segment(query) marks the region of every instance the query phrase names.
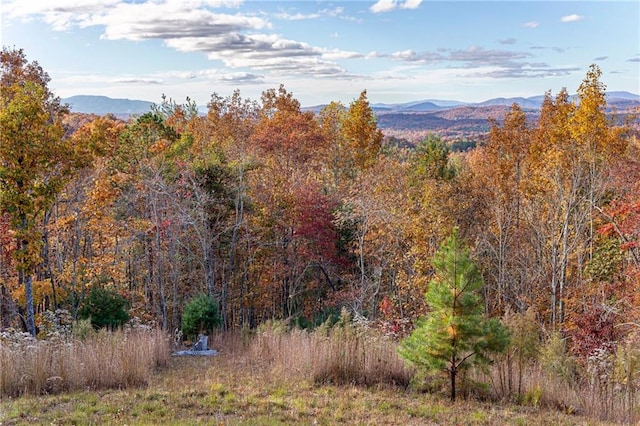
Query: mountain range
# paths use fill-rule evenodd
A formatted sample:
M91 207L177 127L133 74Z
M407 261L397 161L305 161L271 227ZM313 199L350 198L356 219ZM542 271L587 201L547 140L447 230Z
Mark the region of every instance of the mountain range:
M427 99L413 102L392 104L378 103L371 104L372 109L376 112L378 127L388 136L416 142L422 139L431 133L437 134L446 140L469 140L481 138L490 128L489 119L502 120L513 103L518 103L527 116L527 120L532 124L537 118L545 96L533 96L535 97L496 98L477 103L471 103L447 100ZM103 96L94 96L81 95L63 99L62 102L69 104L72 112L102 115L110 113L120 118L126 119L132 116L141 115L151 110L153 102L125 99L114 99ZM632 93L619 91L607 93L607 108L623 114L640 106L640 96ZM323 105L302 108L303 110L318 112L325 106ZM202 113L206 113L206 107L198 107Z
M450 100L428 99L402 103L371 103L372 108L379 113L392 112L396 113L405 112L424 112L450 109L460 107L477 107L510 106L514 103L518 103L523 109L540 109L545 96L540 95L526 98L521 97L505 98L499 97L476 103L465 102ZM153 103L148 101L124 99L115 99L104 96L78 95L62 99L63 103L69 104L73 112L84 113L90 113L100 115L111 113L119 116L141 114L149 112ZM607 92L607 100L610 107L621 106L625 107L636 104L640 104L640 95L623 91ZM319 105L302 108L306 110L319 111L326 105ZM207 107L201 107L202 111Z
M539 95L526 98L522 97L502 98L502 97L490 99L482 102L474 103L447 100L429 99L413 102L394 104L388 104L380 103L372 104L372 108L379 112L419 112L449 109L463 106L474 107L509 106L515 103L519 104L522 109L540 109L545 95ZM637 103L640 104L640 96L626 91L613 91L606 94L609 107L619 106ZM578 95L573 95L569 98L573 99Z

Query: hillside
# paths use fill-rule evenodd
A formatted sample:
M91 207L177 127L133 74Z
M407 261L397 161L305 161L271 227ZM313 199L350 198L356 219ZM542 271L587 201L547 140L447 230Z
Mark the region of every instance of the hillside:
M445 140L474 139L480 138L488 132L490 127L490 119L501 121L509 110L510 106L461 106L453 108L420 113L414 112L410 113L404 112L390 112L378 113L378 125L385 135L415 141L422 139L431 133L437 134ZM524 109L529 122L534 122L538 116L538 110L532 109Z

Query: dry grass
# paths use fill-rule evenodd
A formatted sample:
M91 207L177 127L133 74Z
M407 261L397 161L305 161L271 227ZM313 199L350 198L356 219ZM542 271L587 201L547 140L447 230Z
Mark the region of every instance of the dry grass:
M256 335L222 334L210 336L210 347L221 351L218 357L170 357L167 367L154 374L145 369L146 386L126 388L123 384L99 390L84 389L67 393L5 397L0 400L0 424L250 424L273 425L296 424L463 425L471 424L494 425L591 425L610 424L596 416L585 417L583 411L557 404L561 397L580 398L578 394L547 376L536 376L533 370L526 373L523 388L530 389L528 398L515 405L508 400L484 402L472 398L451 404L445 394L422 392L406 385L412 374L396 355L394 342L367 332L340 328L328 332L307 333L297 330L286 332L269 329ZM118 358L117 351L128 351L130 346L104 341L100 350L109 358ZM96 352L98 341L90 343ZM113 362L120 365L136 360Z
M596 380L585 372L579 375L568 377L547 371L536 361L526 366L522 379L522 389L521 394L506 394L498 390L498 369L495 365L488 374L476 374L475 379L493 384L493 394L496 399L515 402L525 406L540 407L585 416L589 418L624 424L640 424L640 394L629 391L627 387L609 380L603 381Z
M13 342L0 342L0 396L16 396L26 394L56 393L82 389L124 388L144 384L148 381L155 368L167 364L169 356L169 346L167 336L160 332L136 331L104 332L90 336L85 340L68 339L60 340Z
M371 331L339 327L326 332L315 332L311 333L301 330L295 330L285 333L274 330L268 330L261 333L255 338L249 348L248 355L256 362L266 363L274 372L288 379L309 379L317 383L367 385L388 384L406 387L413 376L413 370L407 368L396 352L396 345L393 341L378 335Z

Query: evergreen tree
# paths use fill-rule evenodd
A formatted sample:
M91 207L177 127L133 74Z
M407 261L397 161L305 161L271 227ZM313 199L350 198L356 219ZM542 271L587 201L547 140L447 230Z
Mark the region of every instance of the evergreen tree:
M93 327L97 329L106 327L112 329L123 326L129 319L129 315L127 311L127 301L119 294L115 291L99 287L93 287L89 295L83 302L82 306L79 311L80 318L90 320Z
M448 238L434 257L433 263L436 275L429 285L425 298L430 310L426 318L420 319L416 328L412 334L401 342L399 349L400 355L418 367L433 371L443 371L448 374L450 381L450 394L452 402L456 397L456 380L459 372L472 365L483 365L489 362L489 354L504 351L509 343L508 331L498 320L485 318L481 290L483 282L476 265L470 257L469 250L460 244L455 228L452 235Z
M204 294L200 294L189 301L184 310L182 318L182 333L188 338L195 338L200 333L210 333L215 328L219 326L221 321L216 303L212 298Z

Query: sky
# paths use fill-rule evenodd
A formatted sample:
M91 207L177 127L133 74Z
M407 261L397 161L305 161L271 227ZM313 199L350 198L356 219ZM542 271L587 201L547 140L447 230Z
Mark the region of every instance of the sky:
M365 89L371 103L398 103L429 99L478 102L497 97L526 97L558 92L565 87L574 94L591 64L598 64L608 91L628 91L640 95L640 1L460 1L406 0L352 1L134 0L0 0L0 41L3 46L23 49L29 61L37 60L51 78L50 87L58 96L95 95L160 102L163 94L181 104L187 97L204 106L214 93L225 98L238 89L243 97L259 101L262 91L283 85L304 107L339 101L348 106Z

